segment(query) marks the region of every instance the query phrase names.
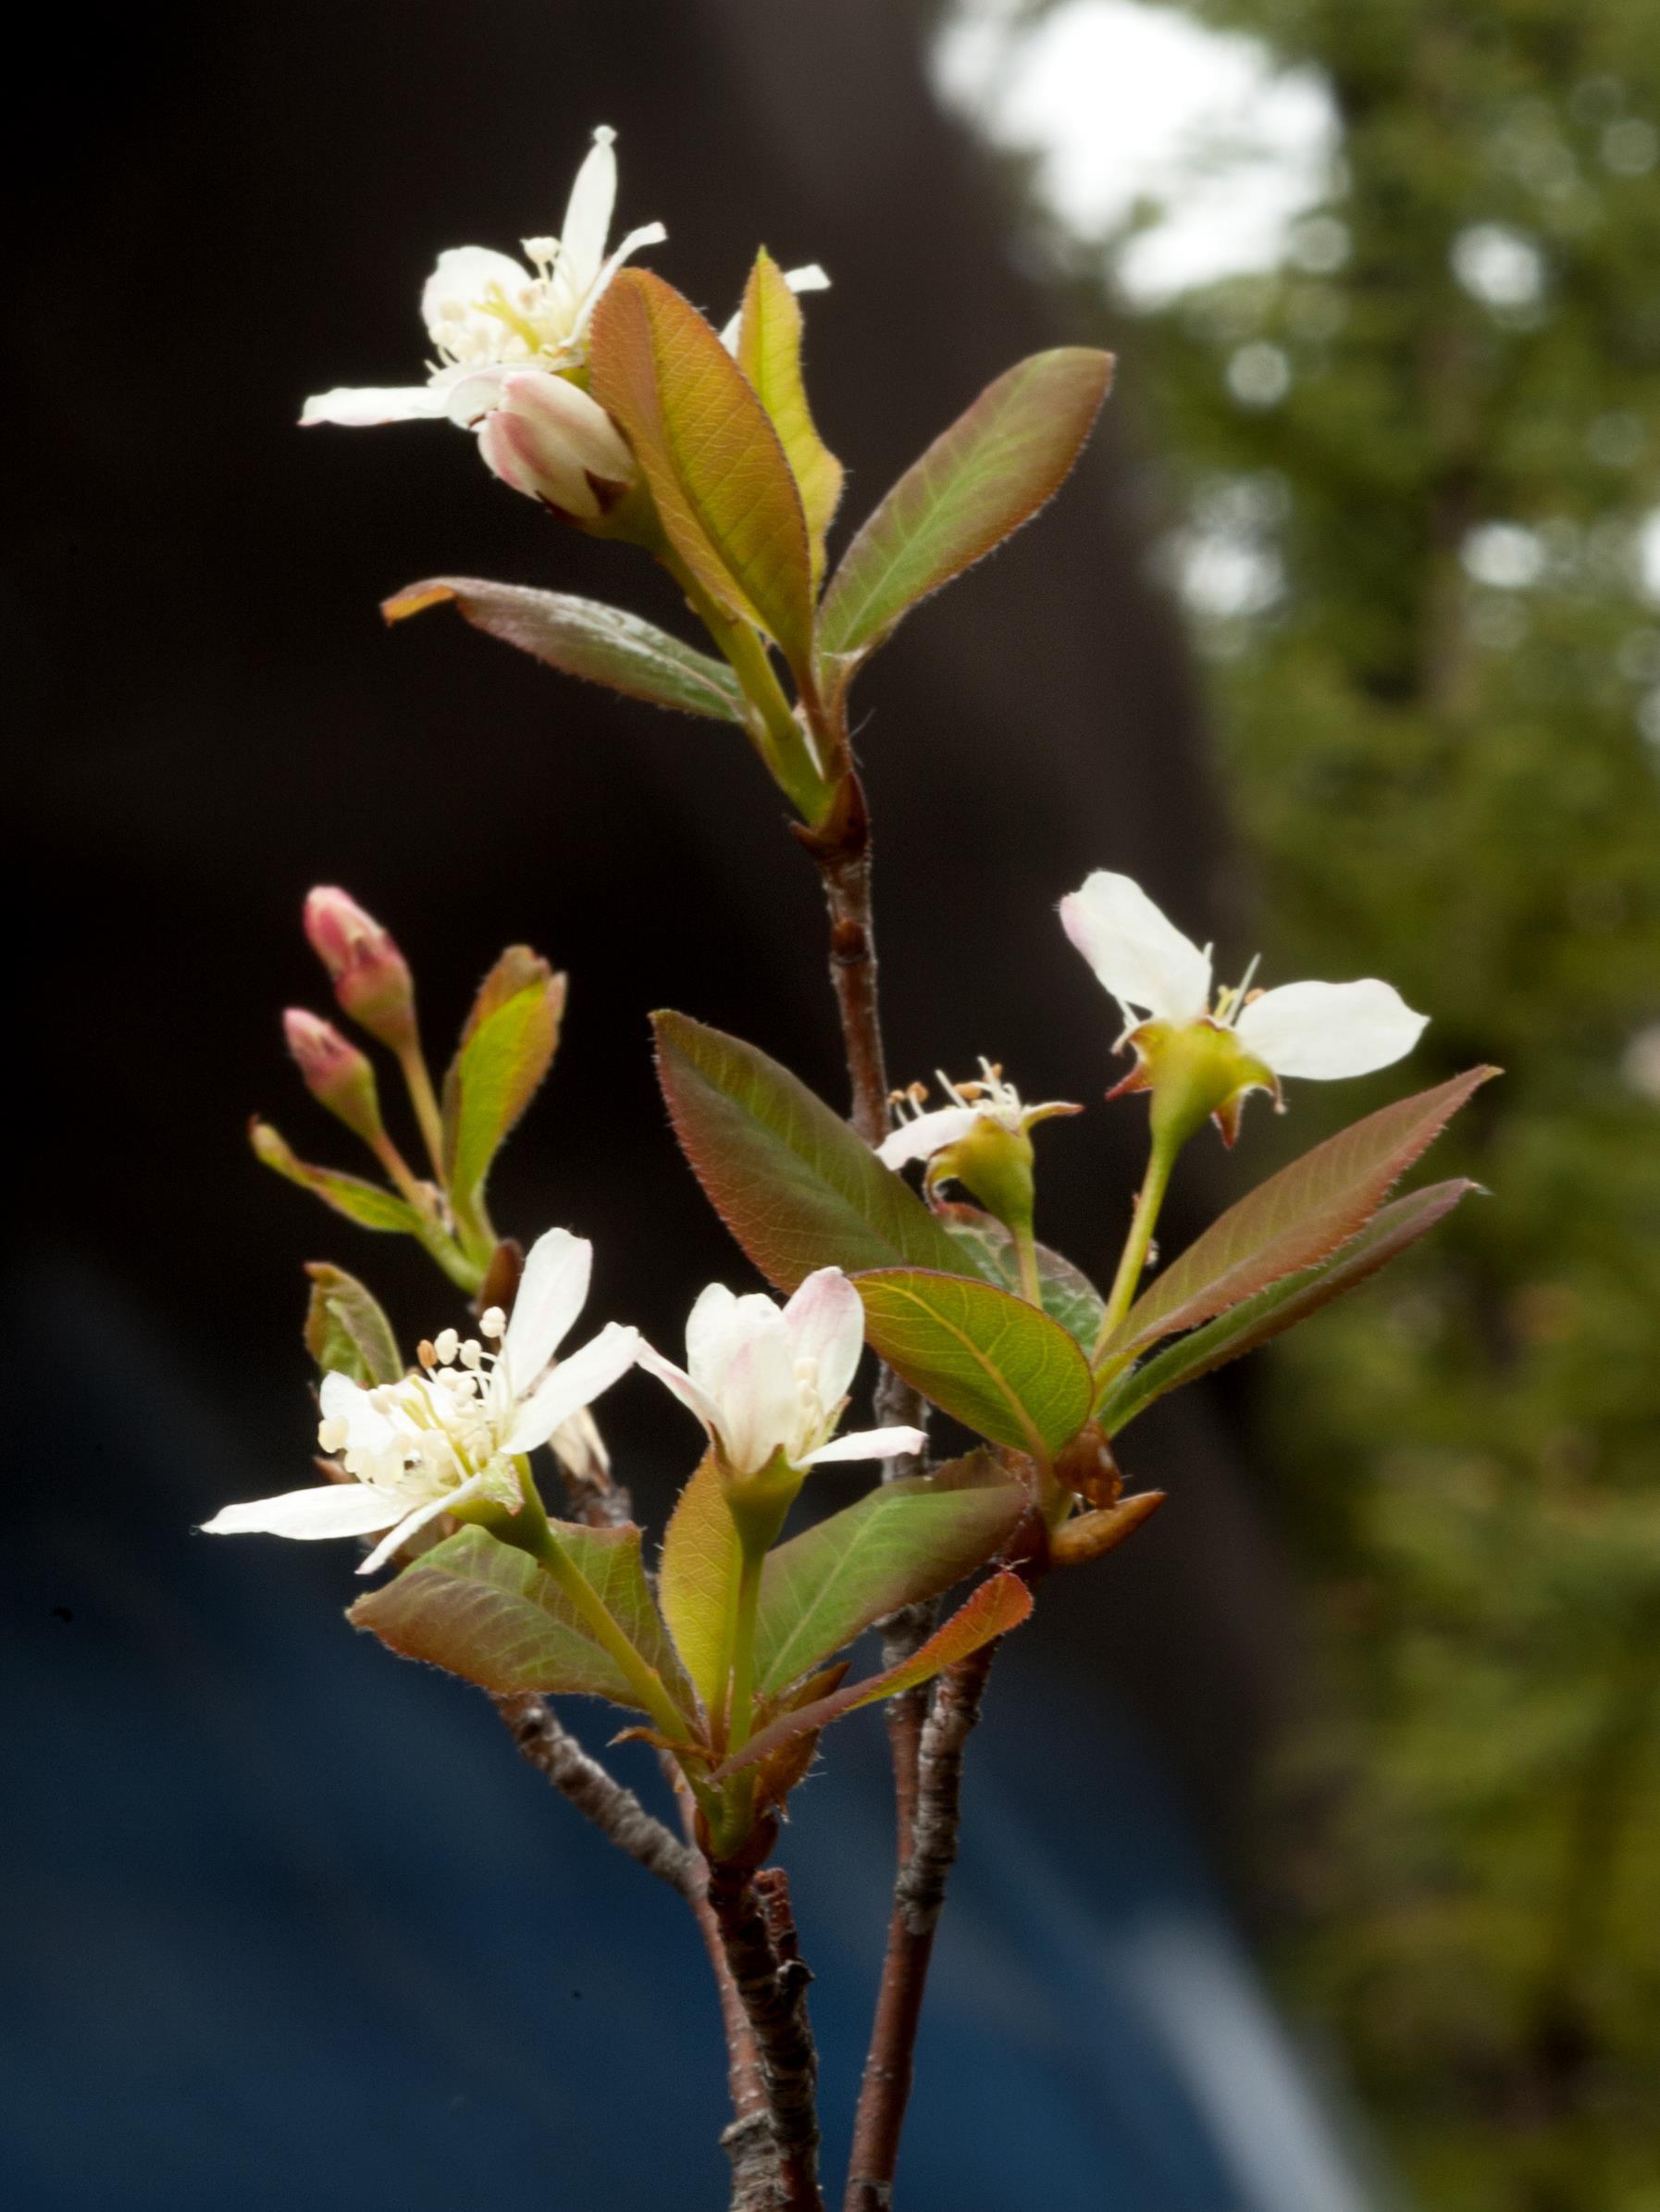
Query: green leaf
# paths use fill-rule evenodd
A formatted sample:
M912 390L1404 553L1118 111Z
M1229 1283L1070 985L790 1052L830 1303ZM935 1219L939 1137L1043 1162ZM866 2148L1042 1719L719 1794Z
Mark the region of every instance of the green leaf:
M1040 1244L1035 1249L1041 1295L1044 1310L1084 1348L1092 1349L1104 1314L1104 1299L1092 1283L1072 1261ZM1020 1288L1019 1263L1010 1232L1001 1221L967 1203L948 1203L935 1207L937 1217L977 1272L990 1281L1018 1295Z
M1112 371L1112 356L1090 349L1062 348L1029 357L995 380L895 485L851 542L825 594L818 627L821 652L855 665L883 642L910 608L977 561L1032 516L1058 491L1078 456L1108 390Z
M468 1525L425 1554L387 1584L356 1601L347 1617L403 1656L435 1664L501 1695L528 1691L600 1696L638 1710L637 1694L614 1660L589 1634L557 1584L526 1552L496 1539L481 1527ZM663 1677L670 1695L685 1699L685 1686L653 1605L639 1560L640 1531L633 1526L600 1529L554 1522L553 1527L631 1640Z
M812 594L816 597L823 572L825 534L840 500L843 466L823 443L813 422L801 373L802 309L778 267L763 247L759 253L744 292L737 349L737 362L759 395L776 430L799 490L810 541Z
M425 1238L428 1226L412 1206L401 1199L363 1179L342 1172L319 1168L300 1161L279 1133L269 1125L255 1119L250 1125L250 1137L257 1158L279 1174L316 1196L341 1214L365 1227L382 1232L407 1234Z
M556 1050L566 982L526 947L509 947L481 987L444 1085L444 1149L447 1183L461 1201L469 1200L483 1186L495 1155L544 1078Z
M726 1684L721 1673L729 1616L736 1590L739 1553L737 1533L724 1496L712 1455L706 1455L682 1492L665 1530L658 1575L658 1600L678 1655L706 1709L712 1715L725 1704Z
M927 1476L894 1480L775 1548L765 1561L757 1626L756 1664L759 1689L774 1694L849 1643L875 1622L907 1605L935 1597L990 1559L1009 1539L1026 1507L1029 1494L987 1454L978 1451Z
M647 483L666 537L684 565L723 609L770 634L797 671L809 667L812 621L809 540L801 501L779 437L756 392L705 319L671 286L642 269L624 269L609 284L592 318L589 369L593 394L621 426Z
M304 1344L322 1372L341 1372L364 1386L397 1382L405 1371L391 1327L381 1307L365 1286L351 1274L328 1263L311 1262L304 1269L313 1285L304 1327Z
M660 1079L679 1141L712 1204L752 1262L775 1286L791 1291L815 1269L831 1264L853 1271L909 1264L951 1273L963 1268L966 1257L911 1189L828 1107L794 1076L759 1050L676 1013L655 1013Z
M943 1410L993 1441L1044 1458L1071 1440L1089 1417L1094 1397L1094 1381L1082 1349L1059 1323L1022 1299L987 1284L922 1269L891 1269L857 1274L853 1280L865 1308L867 1339L880 1357Z
M1106 1348L1108 1359L1122 1358L1166 1336L1195 1326L1335 1252L1366 1224L1397 1178L1416 1161L1475 1090L1499 1071L1481 1066L1432 1089L1395 1102L1347 1128L1271 1177L1218 1219L1134 1304Z
M788 1711L764 1727L711 1777L717 1785L737 1772L767 1758L796 1735L817 1731L850 1711L919 1685L1021 1624L1030 1614L1034 1600L1020 1576L1005 1571L988 1578L908 1661Z
M1316 1269L1288 1277L1236 1305L1137 1369L1108 1385L1096 1416L1109 1435L1116 1435L1154 1399L1259 1347L1366 1280L1443 1219L1477 1184L1455 1179L1425 1188L1385 1205L1359 1233Z
M745 715L739 687L727 666L655 626L619 608L571 595L468 578L446 577L425 579L382 603L381 611L388 623L397 623L437 604L452 603L471 626L526 652L559 671L665 709L741 725Z

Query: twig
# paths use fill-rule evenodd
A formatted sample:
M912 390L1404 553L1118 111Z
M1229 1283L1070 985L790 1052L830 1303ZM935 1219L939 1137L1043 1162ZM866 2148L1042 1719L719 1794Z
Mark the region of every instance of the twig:
M625 1785L617 1782L564 1728L542 1696L533 1693L492 1696L491 1701L524 1758L618 1848L681 1895L691 1895L694 1856Z
M863 791L856 772L849 765L839 785L830 816L816 832L798 831L819 868L830 920L830 975L836 1000L852 1096L850 1119L861 1137L874 1147L887 1132L888 1086L878 1011L876 962L872 909L870 829Z
M806 1992L811 1977L797 1951L786 1876L776 1868L752 1877L745 1869L716 1863L708 1868L707 1902L718 1929L725 1961L758 2050L776 2155L776 2206L787 2212L824 2212L817 2175L819 2133L816 2106L817 2059L807 2012Z
M922 1736L917 1767L916 1813L911 1849L899 1869L872 2039L861 2084L844 2212L889 2212L902 2128L914 2071L914 2051L934 1939L959 1841L962 1760L967 1739L978 1720L996 1643L948 1668L940 1680Z

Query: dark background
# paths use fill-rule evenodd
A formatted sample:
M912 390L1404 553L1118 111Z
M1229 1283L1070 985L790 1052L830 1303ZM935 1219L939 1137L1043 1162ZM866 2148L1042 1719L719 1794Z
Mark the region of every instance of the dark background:
M690 1931L518 1771L476 1696L390 1661L340 1626L350 1566L339 1547L207 1547L187 1532L219 1503L301 1481L307 1426L300 1261L325 1254L368 1275L411 1335L445 1295L415 1252L325 1217L250 1160L241 1132L257 1107L307 1155L351 1162L282 1059L279 1008L328 1001L297 920L309 884L340 881L394 928L417 973L435 1053L500 944L526 938L572 974L572 1008L556 1079L498 1176L497 1217L527 1234L563 1221L598 1242L594 1315L630 1318L672 1347L698 1286L744 1270L674 1151L648 1062L646 1012L672 1003L752 1038L834 1098L841 1088L815 882L737 737L570 686L440 614L387 635L377 601L434 571L553 582L685 623L664 581L504 492L447 427L297 432L307 391L419 374L418 288L438 246L552 229L592 124L619 129L623 222L667 221L652 264L723 320L758 242L836 280L808 310L815 413L849 470L849 519L999 367L1077 332L1010 258L994 180L926 97L920 7L497 1L474 11L304 0L283 10L84 11L43 31L12 253L15 511L7 609L20 727L24 1140L11 1345L24 1413L5 1630L19 1667L13 2139L28 2205L451 2204L716 2202L720 2069ZM1149 1423L1132 1473L1176 1495L1134 1551L1057 1592L1010 1669L970 1812L982 1833L942 1979L917 2119L917 2204L1001 2205L1036 2157L1055 2206L1257 2203L1214 2149L1217 2123L1150 2047L1134 1975L1109 1991L1091 1949L1171 1895L1252 1998L1211 1884L1249 1908L1242 1809L1292 1670L1283 1581L1227 1439L1227 1399ZM1131 868L1201 938L1242 919L1178 631L1138 568L1150 499L1132 359L1085 466L1042 523L913 621L864 683L860 746L877 826L879 926L895 1077L1000 1057L1028 1095L1095 1098L1109 1078L1110 1008L1059 933L1052 906L1092 865ZM797 1841L810 1942L818 1912L830 2104L847 2102L886 1876L878 1732L849 1726L844 1777L806 1792ZM1045 1233L1089 1267L1115 1249L1137 1165L1128 1109L1046 1131ZM606 1429L656 1525L691 1440L667 1399L638 1383L607 1401ZM1207 1154L1171 1207L1177 1236L1240 1171Z

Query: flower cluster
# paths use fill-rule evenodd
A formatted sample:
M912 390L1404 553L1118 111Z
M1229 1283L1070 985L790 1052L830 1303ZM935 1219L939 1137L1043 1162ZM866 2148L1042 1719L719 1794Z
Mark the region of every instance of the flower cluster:
M301 423L365 427L415 419L447 419L477 432L482 457L503 482L581 521L594 521L635 473L631 454L610 418L576 379L584 369L591 315L614 273L635 253L667 237L662 223L650 223L628 231L614 251L605 252L618 183L613 130L601 126L572 189L562 235L523 241L528 267L493 249L471 245L443 252L424 289L420 309L435 355L425 384L394 388L338 388L307 400Z
M339 1454L342 1481L226 1508L204 1526L207 1534L266 1533L304 1539L386 1533L359 1572L378 1570L427 1521L474 1500L516 1513L524 1504L523 1472L514 1460L551 1439L633 1365L640 1348L638 1331L611 1323L577 1352L554 1365L553 1355L586 1302L592 1261L591 1243L554 1229L539 1239L528 1256L511 1323L493 1308L479 1320L480 1336L501 1341L495 1353L449 1329L421 1348L421 1368L398 1382L367 1389L339 1372L323 1378L318 1441L325 1453Z

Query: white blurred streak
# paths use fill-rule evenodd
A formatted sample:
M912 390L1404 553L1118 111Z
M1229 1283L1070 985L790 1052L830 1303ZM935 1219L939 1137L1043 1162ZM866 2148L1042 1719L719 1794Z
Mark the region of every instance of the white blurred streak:
M1270 270L1293 255L1300 219L1334 191L1340 130L1329 87L1314 69L1278 69L1267 46L1251 37L1210 31L1177 9L1129 0L1070 0L1034 24L1019 24L1011 0L962 0L934 52L935 78L942 95L1003 147L1035 155L1037 193L1059 223L1084 238L1108 237L1152 204L1158 211L1115 254L1117 280L1133 300L1148 305L1224 276Z

